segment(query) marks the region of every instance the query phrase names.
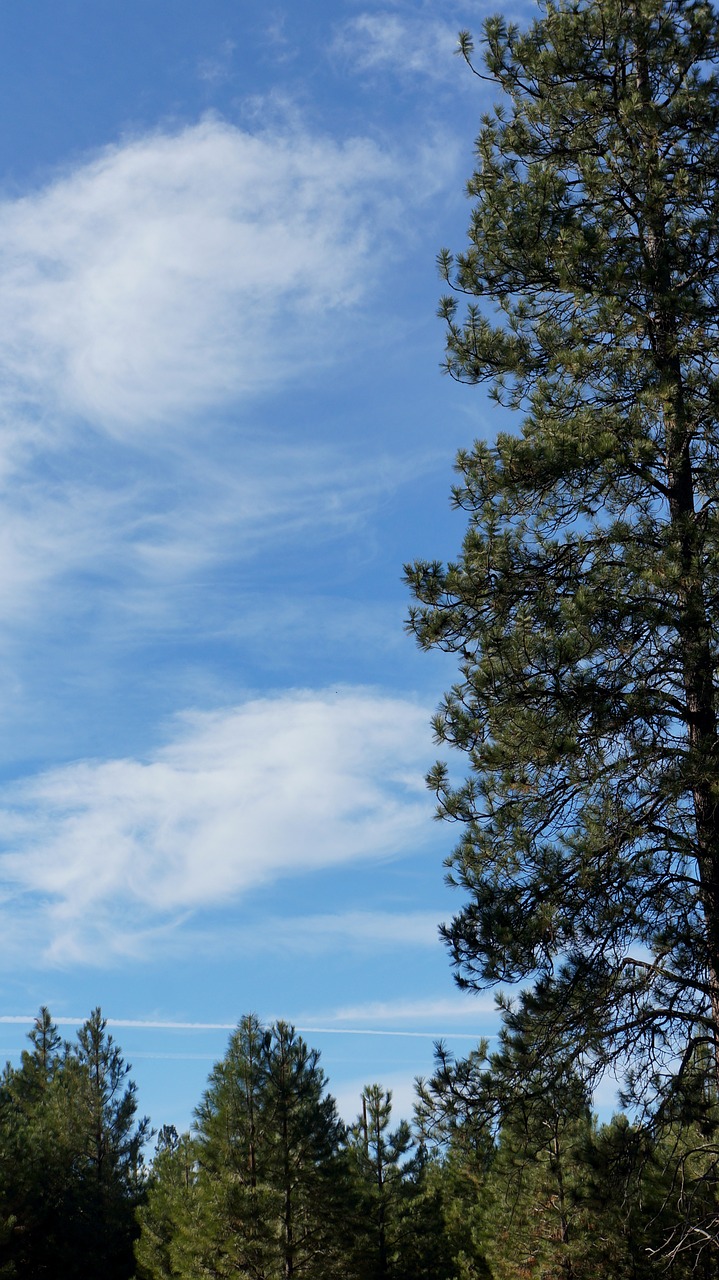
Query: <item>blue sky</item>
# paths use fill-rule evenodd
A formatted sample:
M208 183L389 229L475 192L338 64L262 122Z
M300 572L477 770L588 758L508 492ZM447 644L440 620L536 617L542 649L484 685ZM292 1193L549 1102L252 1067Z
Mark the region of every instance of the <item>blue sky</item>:
M402 629L408 603L400 568L412 557L451 558L464 527L448 503L455 449L496 432L496 413L481 390L458 388L439 375L443 341L434 258L440 246L461 247L469 210L463 191L488 90L452 55L459 27L478 29L490 9L479 3L203 0L34 0L0 7L0 553L2 781L0 1056L17 1061L31 1017L44 1002L66 1032L99 1003L132 1065L143 1113L183 1128L233 1024L247 1011L294 1021L318 1049L343 1113L351 1118L363 1083L383 1082L407 1112L413 1076L431 1070L432 1038L443 1034L460 1053L497 1028L492 999L456 992L436 927L460 905L443 883L442 861L453 845L453 829L436 823L422 777L435 757L429 719L454 670L447 659L419 654Z

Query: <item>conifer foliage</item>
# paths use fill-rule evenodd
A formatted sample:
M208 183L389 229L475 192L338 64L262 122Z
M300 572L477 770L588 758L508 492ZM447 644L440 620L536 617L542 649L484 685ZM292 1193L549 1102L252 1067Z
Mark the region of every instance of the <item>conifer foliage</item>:
M75 1044L63 1042L47 1009L42 1007L30 1034L31 1049L24 1051L19 1069L7 1064L0 1083L0 1275L28 1280L59 1276L72 1280L128 1280L133 1268L133 1243L138 1230L134 1214L145 1189L142 1149L148 1134L148 1121L137 1121L135 1087L127 1078L129 1071L98 1008L80 1028Z
M319 1056L283 1021L266 1030L253 1014L242 1019L223 1059L214 1067L197 1113L194 1139L178 1139L160 1152L142 1220L142 1234L136 1250L141 1276L149 1278L244 1274L262 1280L291 1280L296 1276L329 1277L337 1265L344 1226L340 1215L347 1210L348 1168L341 1148L345 1132L319 1064Z
M447 326L447 372L464 383L488 383L496 400L521 413L521 429L459 453L455 502L469 517L463 551L455 564L417 563L407 571L417 601L410 624L421 646L456 653L461 673L435 719L437 737L467 754L467 781L453 786L442 763L430 775L443 814L462 827L449 871L466 902L445 932L459 981L473 988L499 983L526 984L507 1022L541 1053L577 1054L586 1069L601 1069L612 1057L631 1062L636 1092L656 1087L658 1071L689 1063L704 1043L719 1061L719 748L716 681L719 631L719 18L710 4L675 0L569 0L546 5L526 32L495 18L485 26L483 71L467 33L460 38L466 61L500 90L503 101L483 121L469 193L474 203L467 250L441 254L441 268L453 291L441 307Z
M339 1118L316 1052L285 1022L265 1028L253 1014L242 1018L223 1059L215 1065L196 1115L194 1134L180 1137L172 1130L162 1129L145 1202L139 1213L141 1232L136 1248L139 1280L194 1280L199 1276L244 1276L259 1280L322 1280L341 1275L350 1280L452 1280L453 1266L444 1226L442 1196L406 1121L392 1127L391 1094L375 1084L364 1089L358 1124L348 1131Z
M377 1084L366 1086L361 1095L361 1110L350 1136L350 1149L356 1174L359 1197L359 1221L357 1235L362 1260L361 1270L373 1280L386 1280L396 1269L402 1234L402 1212L405 1188L403 1164L413 1144L410 1128L405 1120L395 1130L391 1130L392 1094Z
M637 1280L670 1275L676 1280L715 1276L717 1256L702 1248L718 1205L716 1171L705 1141L718 1130L717 1097L700 1053L642 1125L622 1115L601 1126L589 1114L585 1087L571 1067L559 1078L546 1064L520 1102L511 1086L513 1075L531 1067L519 1044L506 1038L490 1059L485 1045L460 1061L438 1045L434 1076L419 1085L414 1126L393 1120L390 1092L375 1084L364 1089L357 1124L344 1129L314 1051L285 1023L265 1029L252 1014L241 1020L198 1105L193 1136L162 1125L151 1166L145 1170L140 1151L147 1125L134 1123L134 1098L124 1062L97 1010L80 1030L77 1046L63 1042L46 1009L41 1011L19 1068L6 1067L0 1091L0 1276L7 1280L80 1280L197 1280L204 1276L270 1280L335 1278L363 1280Z

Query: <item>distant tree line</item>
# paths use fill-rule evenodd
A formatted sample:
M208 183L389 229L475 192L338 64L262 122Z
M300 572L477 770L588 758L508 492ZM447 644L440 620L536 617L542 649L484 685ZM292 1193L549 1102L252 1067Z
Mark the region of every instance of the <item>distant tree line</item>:
M715 1229L719 1199L712 1149L719 1127L719 1110L705 1064L698 1060L641 1120L621 1112L605 1124L593 1118L584 1085L569 1063L552 1062L528 1075L521 1042L506 1036L490 1059L483 1045L459 1061L438 1044L433 1076L417 1083L414 1122L393 1122L390 1092L375 1083L363 1089L354 1125L341 1121L315 1051L283 1021L265 1028L253 1014L243 1017L211 1074L190 1134L165 1125L158 1131L152 1160L142 1159L150 1136L147 1119L138 1120L135 1086L99 1010L94 1011L71 1044L62 1041L47 1009L41 1009L18 1067L6 1066L0 1087L0 1277L35 1280L45 1277L92 1280L197 1280L201 1277L246 1277L250 1280L526 1280L574 1280L712 1277L719 1275L716 1254L700 1245ZM513 1083L518 1070L526 1083L520 1096Z

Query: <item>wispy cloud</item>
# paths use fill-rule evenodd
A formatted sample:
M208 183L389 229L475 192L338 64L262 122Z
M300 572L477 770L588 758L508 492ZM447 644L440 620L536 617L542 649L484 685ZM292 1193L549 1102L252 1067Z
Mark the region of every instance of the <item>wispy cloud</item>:
M496 1003L491 993L480 997L474 994L465 997L401 999L386 1001L374 1001L337 1008L329 1015L331 1020L339 1022L410 1023L418 1024L431 1019L476 1019L479 1014L496 1013Z
M274 57L282 62L286 62L298 56L298 49L292 47L288 38L286 13L280 9L267 9L264 28L264 39L271 48Z
M337 28L331 44L331 52L346 61L359 73L377 74L389 71L401 76L444 79L453 73L452 56L457 45L457 27L450 22L442 21L423 13L407 14L394 10L361 13Z
M209 443L206 455L184 441L142 451L124 450L116 441L90 451L88 474L75 473L74 454L55 459L51 472L24 472L0 484L0 605L3 621L2 649L32 628L36 645L47 627L52 631L92 609L92 633L106 636L111 628L115 647L129 633L136 642L158 628L192 626L195 636L241 629L243 637L277 628L277 608L262 592L239 612L236 590L230 612L225 590L220 614L211 606L214 576L237 571L276 550L353 537L370 522L382 501L408 484L428 460L370 456L360 459L331 447L273 440L271 449L241 440Z
M475 1039L475 1034L455 1033L450 1030L442 1032L415 1031L385 1027L375 1028L351 1028L337 1025L331 1026L304 1026L285 1013L276 1017L272 1016L262 1019L266 1023L282 1020L290 1022L301 1035L319 1034L325 1035L373 1037L371 1036L427 1039L448 1036L461 1039ZM144 1018L116 1018L110 1017L105 1020L110 1028L155 1031L180 1031L201 1032L234 1031L238 1022L213 1022ZM36 1015L0 1015L0 1025L32 1025ZM86 1020L86 1016L52 1016L58 1026L79 1026Z
M174 584L232 556L241 560L301 531L346 530L401 478L399 465L366 456L362 466L344 450L314 444L304 432L267 430L257 396L280 392L294 378L307 378L349 345L356 306L370 295L414 189L441 181L440 151L401 157L364 138L341 141L308 133L297 121L251 133L214 118L174 133L157 133L117 145L24 198L0 200L0 551L0 600L6 623L25 622L40 608L48 612L48 590L78 574L113 586L112 600L152 614ZM56 592L49 609L62 611L63 597Z
M436 911L358 910L287 916L253 915L252 919L234 920L226 925L213 921L211 928L186 924L177 937L177 946L186 951L190 948L196 955L227 956L248 955L255 958L262 955L314 957L337 953L378 956L400 952L432 950L438 948L438 920ZM167 937L159 942L167 950L171 950L172 942Z
M204 58L200 61L198 68L198 75L201 80L212 86L222 83L231 78L232 72L232 61L236 46L236 42L226 38L221 44L215 55Z
M364 949L369 946L389 951L396 948L437 946L438 926L436 912L418 911L405 913L384 911L354 911L348 912L320 914L281 921L281 947L292 950L311 951L336 950L338 943L345 948ZM266 921L262 927L267 932Z
M295 132L252 134L212 118L174 134L159 133L107 149L95 159L35 194L0 204L0 270L4 285L0 302L0 371L5 389L123 433L144 433L152 423L185 422L198 410L265 389L317 361L337 327L336 315L359 302L371 277L380 243L398 214L397 197L408 165L364 138L342 142Z
M162 945L162 930L173 936L186 914L199 907L226 905L256 886L361 859L392 857L429 839L431 805L423 792L422 775L430 754L427 710L409 701L362 690L342 689L262 698L216 713L190 712L179 718L171 741L144 761L127 759L80 763L47 772L5 792L2 819L5 851L0 861L0 881L5 911L24 922L23 932L45 937L41 958L62 963L137 954Z

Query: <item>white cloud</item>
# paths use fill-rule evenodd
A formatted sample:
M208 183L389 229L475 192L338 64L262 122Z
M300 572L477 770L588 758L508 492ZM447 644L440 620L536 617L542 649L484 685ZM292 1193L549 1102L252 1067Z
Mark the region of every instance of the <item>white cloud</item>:
M171 937L179 919L196 907L228 904L255 886L356 860L397 855L429 839L431 805L421 782L431 752L427 710L409 701L357 689L321 692L301 692L251 701L233 709L209 713L190 712L179 718L173 740L146 761L127 759L80 763L52 770L6 792L2 820L6 852L0 860L0 890L7 912L25 921L24 933L45 934L44 959L79 961L98 952L135 955L162 944L162 929Z
M406 913L383 911L355 911L332 914L327 913L281 921L280 944L283 948L305 951L335 950L339 942L345 949L354 948L364 949L370 945L375 952L378 946L384 949L415 947L436 947L438 939L438 924L436 912L419 911Z
M252 920L234 921L226 927L213 923L211 930L184 928L180 941L187 951L190 935L192 948L197 954L226 955L248 954L255 956L262 954L315 956L335 953L339 945L344 953L370 954L375 955L409 948L434 949L438 947L438 920L436 911L415 911L357 910L288 916L253 916Z
M481 997L470 993L466 997L442 998L401 998L389 1001L374 1001L342 1007L334 1010L332 1019L339 1022L408 1023L418 1024L434 1019L476 1019L478 1015L496 1014L497 1008L493 993ZM450 1034L446 1031L438 1034Z
M314 1016L305 1014L297 1018L287 1012L262 1018L267 1024L280 1020L290 1021L301 1035L317 1033L333 1035L406 1037L416 1035L421 1038L453 1036L452 1030L431 1032L382 1027L371 1029L364 1027L349 1028L341 1025L331 1025L334 1020L341 1023L346 1017L360 1022L365 1019L377 1022L404 1020L422 1021L430 1017L456 1017L458 1012L463 1016L468 1013L498 1013L496 1003L474 995L471 1008L458 1007L457 1002L441 999L367 1003L329 1014L325 1013ZM167 1031L184 1030L203 1031L234 1030L237 1022L214 1022L192 1021L162 1018L109 1018L107 1020L109 1027ZM0 1024L32 1024L36 1015L0 1015ZM80 1025L86 1017L66 1015L52 1018L60 1025ZM303 1024L318 1022L330 1023L321 1027ZM463 1031L456 1038L468 1038Z
M188 575L193 569L226 559L244 560L273 543L287 544L290 539L311 530L320 538L331 528L339 532L353 531L380 498L410 481L427 462L425 458L409 460L372 457L350 462L335 449L275 442L271 449L244 445L240 457L193 458L186 455L179 458L174 469L177 482L184 485L181 507L176 504L177 488L168 494L165 475L154 492L144 492L145 518L135 524L132 541L137 572L154 583Z
M111 627L114 644L129 630L136 641L157 626L186 625L191 616L194 633L241 630L242 635L276 626L277 608L261 592L250 617L239 609L236 596L230 613L213 614L207 593L208 575L251 562L261 555L302 542L307 549L329 537L357 536L385 497L408 483L427 463L425 456L409 460L371 457L356 460L328 447L275 442L271 449L240 443L198 455L190 443L163 448L161 456L125 457L118 446L89 455L88 472L74 475L72 459L55 469L54 477L16 476L0 489L0 604L4 623L0 649L33 625L36 643L48 626L54 637L63 617L73 617L93 602L93 630L105 635Z
M215 56L205 58L200 61L198 69L198 75L201 80L212 86L222 83L230 79L232 75L232 66L233 56L237 46L235 41L226 38L221 44Z
M194 1030L211 1031L222 1030L235 1031L237 1022L209 1022L160 1020L162 1019L106 1018L107 1025L112 1028L125 1028L145 1030ZM37 1016L36 1014L0 1015L0 1025L25 1025L32 1026ZM86 1020L87 1015L53 1016L53 1022L60 1026L81 1026Z
M457 27L448 22L444 22L419 14L405 16L395 11L365 12L343 24L336 32L332 45L332 51L348 61L361 73L379 73L387 71L406 76L444 79L453 72L452 57L457 45Z
M175 583L229 557L243 559L299 531L351 528L401 478L398 465L367 458L362 466L343 448L322 448L308 440L306 426L290 421L284 434L263 427L256 393L285 389L287 379L306 377L348 345L357 302L369 297L407 204L436 189L448 164L447 149L400 156L364 138L339 141L311 135L298 122L251 133L214 118L174 133L158 133L115 146L22 199L0 199L0 606L6 621L26 622L32 611L55 612L67 604L55 589L74 574L96 575L113 587L105 599L152 618Z
M98 157L31 196L0 202L0 376L5 394L82 416L117 431L142 433L155 423L184 421L202 409L254 393L325 359L332 332L342 327L338 318L360 300L387 247L387 231L397 224L412 170L436 190L438 157L398 157L363 137L340 142L291 129L251 134L214 118L172 134L158 133L106 149Z

